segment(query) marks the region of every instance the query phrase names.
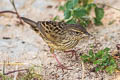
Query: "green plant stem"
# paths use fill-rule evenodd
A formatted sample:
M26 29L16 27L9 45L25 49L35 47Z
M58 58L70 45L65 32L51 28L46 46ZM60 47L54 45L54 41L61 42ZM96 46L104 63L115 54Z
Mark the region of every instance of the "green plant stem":
M99 5L105 5L106 6L114 9L120 11L120 9L116 8L106 4L102 3L96 3Z

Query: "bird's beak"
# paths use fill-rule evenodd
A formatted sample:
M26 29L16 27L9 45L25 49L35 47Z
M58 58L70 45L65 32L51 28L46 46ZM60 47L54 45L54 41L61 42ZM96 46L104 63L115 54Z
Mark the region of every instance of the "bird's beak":
M93 36L89 33L88 32L84 33L89 36Z

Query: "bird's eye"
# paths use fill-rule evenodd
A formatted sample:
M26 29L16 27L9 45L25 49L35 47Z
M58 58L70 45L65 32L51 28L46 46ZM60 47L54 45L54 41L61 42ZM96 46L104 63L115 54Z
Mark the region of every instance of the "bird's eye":
M79 34L79 32L76 32L76 34Z

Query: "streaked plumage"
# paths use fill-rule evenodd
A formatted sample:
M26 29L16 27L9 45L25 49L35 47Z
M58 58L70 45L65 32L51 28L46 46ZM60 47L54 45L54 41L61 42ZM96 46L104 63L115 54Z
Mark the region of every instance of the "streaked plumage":
M21 17L22 20L28 24L32 26L31 27L35 32L39 34L48 45L50 48L51 53L54 53L54 50L58 50L65 51L70 49L76 46L81 38L82 38L84 34L89 35L91 35L85 30L87 29L83 28L80 24L67 24L63 22L47 21L41 21L35 22L27 18L23 17Z

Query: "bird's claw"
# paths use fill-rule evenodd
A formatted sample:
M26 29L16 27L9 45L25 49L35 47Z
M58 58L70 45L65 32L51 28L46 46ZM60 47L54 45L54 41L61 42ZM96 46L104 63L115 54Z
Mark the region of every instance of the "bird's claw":
M58 68L62 69L63 73L64 71L65 70L72 70L74 69L69 69L69 68L61 64L60 65L56 65L58 71Z

